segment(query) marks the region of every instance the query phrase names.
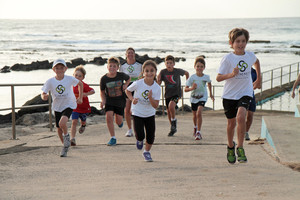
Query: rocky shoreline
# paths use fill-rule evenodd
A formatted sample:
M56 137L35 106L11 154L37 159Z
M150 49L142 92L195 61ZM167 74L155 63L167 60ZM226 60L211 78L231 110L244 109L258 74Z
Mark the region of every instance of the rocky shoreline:
M1 70L0 68L0 73L7 73L13 71L29 71L41 69L51 69L52 67L53 62L50 62L47 60L43 61L39 61L33 62L30 64L19 64L19 63L12 66L4 66ZM88 61L83 59L84 58L76 58L67 63L68 68L73 68L79 65L92 64L101 66L106 64L108 59L100 56L101 57L96 57L92 60ZM146 54L141 56L137 54L136 55L136 60L139 62L143 64L146 60L152 60L159 64L162 62L164 62L164 58L158 57L159 56L154 57L150 57ZM181 61L185 61L186 59L182 57L176 57L175 60L177 62ZM121 57L117 57L120 59L121 64L123 64L127 61L123 58Z

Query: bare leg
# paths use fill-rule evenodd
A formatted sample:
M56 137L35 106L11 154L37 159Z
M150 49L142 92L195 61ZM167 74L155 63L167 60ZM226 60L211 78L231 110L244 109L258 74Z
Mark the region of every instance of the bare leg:
M63 134L67 134L68 133L68 129L67 124L68 120L69 120L67 116L62 116L59 122L59 127L62 129L63 133Z
M196 117L197 115L197 131L200 131L202 126L202 114L203 106L198 106L197 113Z
M125 115L125 119L128 127L128 129L132 129L131 120L131 101L128 99L126 99Z
M237 134L238 142L237 147L243 147L244 140L244 136L246 129L246 115L247 111L246 108L242 107L240 107L238 108L237 117Z
M193 120L194 128L196 126L197 122L197 116L196 115L197 111L192 111L193 115Z
M117 125L121 125L123 122L123 116L116 114L115 115L115 121Z
M151 150L152 144L148 144L146 141L145 146L145 151L150 151Z
M249 132L251 126L253 121L253 117L254 113L253 112L248 110L247 113L246 129L246 132Z
M114 122L113 117L113 111L107 111L106 114L106 118L107 126L111 136L115 136L114 127L113 120Z
M61 128L57 127L57 132L60 139L63 145L63 135L62 137L63 132Z
M176 103L174 101L170 101L169 105L168 112L169 121L171 122L171 119L175 119L175 111Z
M230 148L234 146L233 141L234 134L234 130L236 125L236 118L231 118L233 119L227 119L227 133L228 145Z
M75 138L76 132L76 128L78 123L78 119L74 119L72 120L71 133L71 138Z

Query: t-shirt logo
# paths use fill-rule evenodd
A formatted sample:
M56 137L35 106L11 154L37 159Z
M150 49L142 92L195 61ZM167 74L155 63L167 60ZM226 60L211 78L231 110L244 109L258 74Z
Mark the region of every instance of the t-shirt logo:
M239 65L237 65L240 71L243 72L248 68L248 64L244 61L242 60L237 64Z
M172 84L176 84L176 83L173 77L175 76L173 75L167 75L165 76L169 83L170 82Z
M65 91L65 87L63 85L59 85L56 87L56 91L60 94L61 94Z
M148 99L149 90L145 90L142 94L142 95L145 100L149 100Z
M131 73L134 71L134 67L130 65L127 69L128 72Z

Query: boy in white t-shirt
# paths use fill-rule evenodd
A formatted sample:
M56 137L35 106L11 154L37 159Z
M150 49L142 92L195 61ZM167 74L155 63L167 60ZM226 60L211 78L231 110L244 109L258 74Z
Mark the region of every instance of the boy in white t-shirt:
M246 128L246 114L253 95L253 89L260 88L261 86L261 81L260 64L253 52L244 51L249 40L249 32L242 28L235 28L229 32L229 43L234 51L224 56L221 62L216 79L219 82L225 80L224 90L222 95L225 114L227 118L227 137L228 141L227 154L227 161L232 164L236 162L235 148L235 144L233 141L235 127L237 122L237 140L238 138L236 153L237 151L238 161L242 163L248 161L243 147L244 135ZM257 73L257 80L252 83L251 70L253 64Z
M53 99L52 107L55 112L55 115L57 131L59 137L64 146L60 155L62 158L67 156L68 149L70 145L70 136L68 132L67 122L69 118L72 113L73 109L76 109L77 105L82 103L83 93L83 84L79 80L72 76L65 75L65 71L67 70L67 65L63 59L58 59L53 63L52 69L56 73L55 77L51 78L47 80L42 88L42 92L41 97L43 100L47 100L49 96L47 92L51 91L52 101ZM79 96L77 100L73 92L73 86L77 86L78 84Z

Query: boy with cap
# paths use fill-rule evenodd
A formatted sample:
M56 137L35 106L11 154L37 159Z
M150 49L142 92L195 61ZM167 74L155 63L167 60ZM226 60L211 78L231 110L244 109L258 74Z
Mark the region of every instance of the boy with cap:
M67 69L67 65L63 59L58 59L53 62L52 69L56 75L46 81L42 88L42 92L41 97L43 100L47 100L49 96L47 92L51 91L52 101L53 99L52 108L55 113L57 132L60 139L64 146L63 145L62 151L60 155L62 158L67 156L68 149L70 145L70 136L68 132L67 122L73 110L77 107L77 103L80 104L82 103L83 93L83 85L81 81L72 76L64 75ZM77 100L73 92L73 86L77 86L78 84L79 96Z

